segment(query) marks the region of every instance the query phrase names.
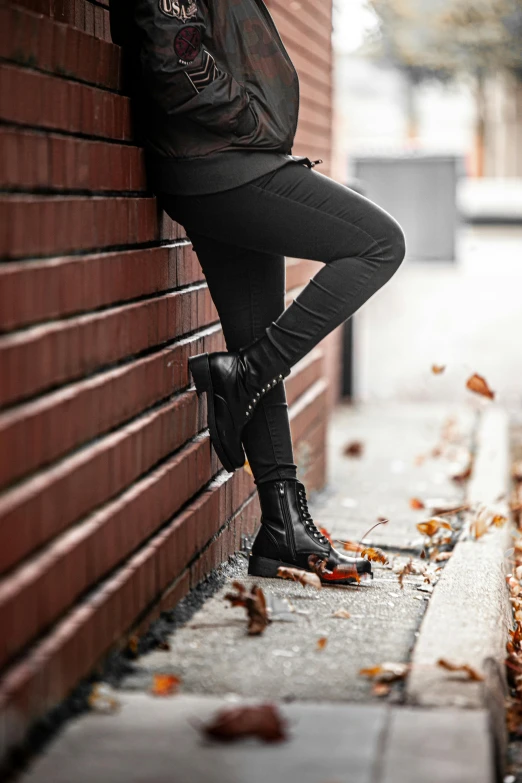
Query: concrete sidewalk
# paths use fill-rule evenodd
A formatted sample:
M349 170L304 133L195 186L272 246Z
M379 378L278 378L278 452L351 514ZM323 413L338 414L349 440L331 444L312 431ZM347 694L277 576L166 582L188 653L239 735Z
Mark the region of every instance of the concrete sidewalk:
M156 650L140 658L135 672L121 681L121 710L112 716L89 714L70 724L26 774L26 783L89 783L96 780L111 783L195 783L283 781L309 783L493 783L494 751L487 700L482 687L449 673L436 678L437 693L473 693L473 710L456 710L449 697L438 710L424 708L419 693L423 681L394 683L385 699L374 694L371 682L358 671L387 662L409 663L423 644L424 627L435 628L442 612L447 614L452 654L482 670L483 657L497 656L508 626L501 560L509 531L504 529L476 542L466 542L470 575L476 550L495 582L491 596L475 596L475 606L467 590L468 612L480 614L485 601L491 638L481 638L482 657L477 659L473 615L456 627L450 622L459 602L458 592L445 599L453 584L444 571L433 593L420 574L405 575L402 589L396 572L412 558L419 568L422 540L414 524L429 517L428 511L410 509L410 498L422 498L429 505L454 505L466 499L466 485L450 478L464 468L476 440L488 458L476 457L477 469L497 476L483 501L496 500L507 459L507 426L501 410L479 421L472 407L449 411L448 405L383 405L338 408L331 425L329 486L311 505L317 524L326 527L335 538L359 540L380 515L391 520L371 533L368 542L386 549L391 565L375 567L375 580L355 587L315 589L279 580L261 580L278 616L261 637L247 637L244 609L231 607L223 598L234 578L251 585L255 582L246 575L246 559L239 557L223 568L225 583L188 622L168 637L168 649ZM222 745L204 741L198 727L221 706L246 702L276 701L289 724L289 741L271 747L252 741ZM183 680L178 696L158 698L147 694L154 673L173 673ZM440 632L429 648L432 655L445 658L448 639ZM345 448L354 439L363 442L362 457L345 456ZM430 621L429 602L437 597L440 583L442 599ZM438 671L433 661L418 664L420 673ZM340 608L350 613L348 619L333 616ZM466 659L469 644L475 657ZM492 451L490 436L495 440L497 451ZM452 557L460 557L460 542ZM316 643L326 636L324 648ZM436 446L439 456L430 456Z

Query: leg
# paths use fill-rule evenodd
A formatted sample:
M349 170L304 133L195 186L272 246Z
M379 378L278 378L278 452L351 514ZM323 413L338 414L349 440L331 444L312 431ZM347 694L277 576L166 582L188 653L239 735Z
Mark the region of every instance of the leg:
M273 320L277 319L284 309L285 279L284 257L277 254L267 254L212 240L191 231L190 237L206 278L210 292L219 314L228 350L235 352L261 336ZM243 444L257 484L278 479L295 479L296 476L284 384L278 384L263 399L244 434Z

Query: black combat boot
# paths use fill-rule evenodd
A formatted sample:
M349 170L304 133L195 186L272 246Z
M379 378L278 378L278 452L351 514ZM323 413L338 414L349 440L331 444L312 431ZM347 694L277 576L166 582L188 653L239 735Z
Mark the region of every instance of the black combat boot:
M222 352L206 353L189 358L189 367L193 377L198 394L205 392L207 396L208 422L211 440L221 462L228 471L232 471L244 465L245 457L242 441L242 430L249 421L262 397L274 386L281 382L290 373L290 369L284 362L268 337L264 336L238 353Z
M316 528L308 509L305 488L298 480L280 480L258 484L258 490L262 513L262 526L255 539L249 561L248 574L264 577L277 577L278 567L291 567L319 573L322 582L329 584L344 584L352 582L358 582L363 574L372 575L371 563L364 559L345 555L334 548L326 537ZM316 566L312 569L309 557ZM324 565L317 569L317 563Z

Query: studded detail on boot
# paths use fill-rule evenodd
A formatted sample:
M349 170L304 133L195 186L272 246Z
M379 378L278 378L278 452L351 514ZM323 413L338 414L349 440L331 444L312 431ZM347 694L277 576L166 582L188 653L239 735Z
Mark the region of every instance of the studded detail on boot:
M310 556L316 556L325 563L325 572L320 576L323 583L342 584L359 581L361 574L372 574L371 563L362 558L350 557L335 549L328 540L317 528L309 512L305 489L301 481L281 480L259 484L258 489L262 512L262 526L256 537L249 560L249 574L264 577L276 577L278 568L282 566L311 570L309 560Z
M256 407L267 392L283 380L290 372L267 337L263 337L238 353L217 352L209 354L205 353L189 358L189 367L193 377L198 394L206 393L209 431L213 445L223 465L227 470L232 471L242 466L246 460L242 444L242 431L253 415Z

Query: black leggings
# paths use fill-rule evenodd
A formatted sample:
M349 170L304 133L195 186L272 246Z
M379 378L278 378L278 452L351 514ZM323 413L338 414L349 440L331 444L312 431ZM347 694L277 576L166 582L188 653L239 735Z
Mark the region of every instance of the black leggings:
M239 187L219 193L196 196L160 195L160 203L169 215L184 226L198 256L221 321L228 350L235 352L265 333L288 365L293 366L335 328L348 318L393 276L402 262L405 252L404 235L398 223L387 213L368 199L303 164L291 162L280 169ZM280 383L266 395L244 431L245 450L257 483L296 476L284 386ZM321 261L325 264L285 311L285 256Z

